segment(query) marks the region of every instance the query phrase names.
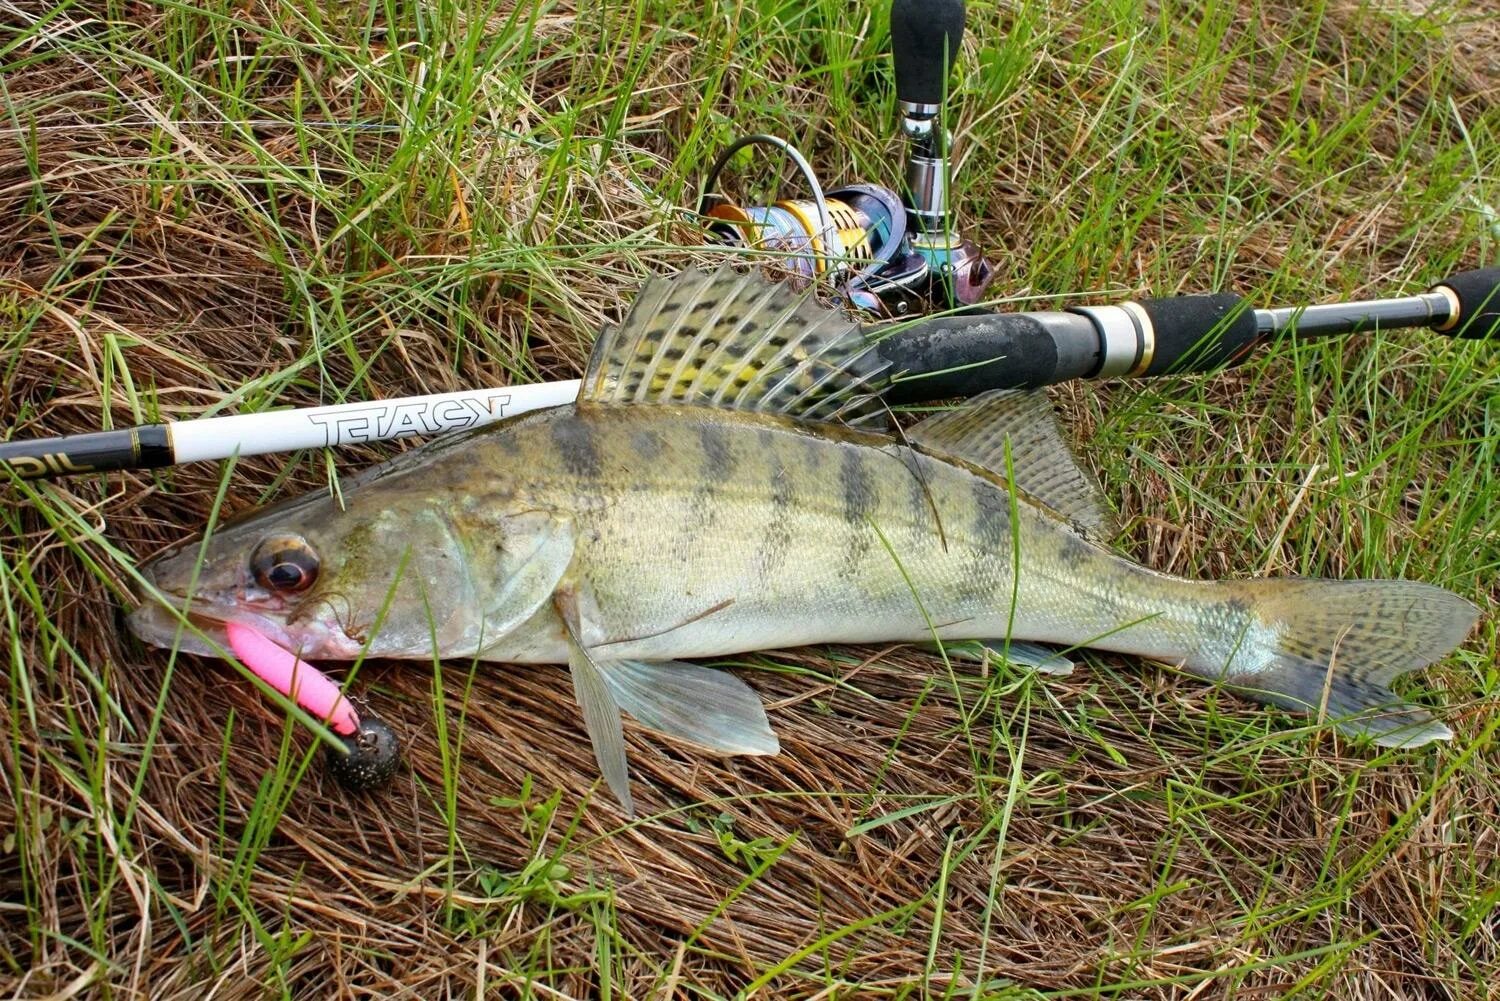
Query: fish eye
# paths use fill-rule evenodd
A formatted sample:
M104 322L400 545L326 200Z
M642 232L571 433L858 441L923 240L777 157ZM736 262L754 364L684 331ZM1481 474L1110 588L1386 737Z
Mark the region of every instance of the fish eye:
M294 535L277 535L268 537L258 544L251 557L250 568L257 583L268 591L283 593L298 593L312 586L318 574L319 558L305 539Z

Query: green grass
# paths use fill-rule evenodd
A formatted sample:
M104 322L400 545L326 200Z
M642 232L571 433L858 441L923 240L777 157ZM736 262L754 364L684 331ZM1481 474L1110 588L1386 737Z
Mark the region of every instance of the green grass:
M17 995L201 995L323 997L334 991L413 995L771 997L1483 997L1500 969L1500 727L1495 604L1500 595L1500 355L1492 346L1394 330L1321 343L1285 342L1224 376L1060 389L1125 525L1122 547L1157 570L1210 577L1280 574L1416 578L1456 590L1486 610L1478 633L1445 663L1403 682L1459 732L1453 745L1410 753L1360 750L1300 721L1136 660L1092 655L1065 681L977 669L909 651L839 650L744 658L788 748L779 760L725 764L632 733L635 773L660 810L624 826L603 805L561 673L363 664L359 686L410 742L411 772L380 798L352 800L319 779L318 740L223 667L143 651L120 636L116 615L137 559L208 521L369 463L379 448L8 488L0 541L8 732L0 746L0 979ZM3 426L24 435L575 375L593 337L644 278L697 260L683 217L716 153L742 131L775 132L808 150L825 182L898 180L884 7L761 0L731 4L212 3L12 5L0 11L0 360ZM1457 269L1495 262L1500 198L1495 6L1315 3L973 3L955 94L959 218L997 267L996 303L1013 309L1222 288L1281 305L1412 292ZM795 190L785 164L754 157L733 181L748 190Z

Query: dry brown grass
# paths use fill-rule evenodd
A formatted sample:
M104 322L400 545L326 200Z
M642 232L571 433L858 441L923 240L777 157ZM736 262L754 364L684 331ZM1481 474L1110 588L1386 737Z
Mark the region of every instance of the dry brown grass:
M264 815L265 778L288 759L281 719L223 664L143 650L123 635L118 610L127 579L106 546L140 558L204 525L221 471L204 466L5 488L10 730L0 747L0 971L17 997L555 997L731 995L781 963L761 997L1002 995L1006 987L1122 997L1281 997L1297 988L1349 998L1482 998L1500 959L1500 929L1479 888L1500 874L1500 773L1494 705L1475 698L1496 639L1491 613L1467 663L1442 675L1467 742L1439 755L1378 758L1328 737L1282 739L1289 722L1167 671L1106 659L1065 680L996 682L911 650L796 651L777 659L801 671L744 674L767 701L784 750L776 759L722 761L631 729L640 821L627 825L599 790L564 671L448 667L437 708L430 671L387 662L364 666L357 685L406 741L409 767L385 793L352 798L311 767L247 871L236 870ZM337 155L284 123L226 131L182 82L213 83L228 49L253 54L275 26L300 41L258 67L256 114L289 118L310 87L326 98L316 117L374 116L345 60L322 57L289 8L224 4L234 26L189 45L176 33L206 23L147 2L66 9L44 33L26 28L49 7L0 3L7 119L0 131L0 309L5 379L0 425L24 436L87 430L157 416L134 412L120 376L172 418L223 404L251 379L285 405L575 374L596 325L615 314L642 274L691 259L664 208L714 153L726 125L693 132L730 18L650 7L642 18L657 46L632 70L628 12L549 8L521 62L486 75L473 96L481 110L443 154L409 152L410 136L370 132ZM1308 52L1299 4L1247 4L1240 32L1266 38L1254 59L1228 59L1208 107L1164 83L1173 72L1214 71L1222 52L1167 47L1143 79L1142 122L1177 115L1192 123L1176 168L1135 164L1123 186L1159 203L1126 232L1098 217L1134 211L1099 194L1100 118L1125 119L1109 97L1110 62L1084 68L1067 47L1099 32L1079 8L1046 9L1038 59L989 116L967 103L966 210L984 224L1009 287L1050 291L1152 286L1158 294L1210 284L1215 240L1228 242L1241 285L1309 296L1376 294L1427 276L1429 255L1472 264L1473 209L1435 205L1398 162L1426 150L1432 104L1451 100L1476 135L1493 138L1500 101L1500 10L1415 34L1372 8L1330 4ZM1494 570L1495 536L1482 525L1460 554L1416 494L1412 510L1350 524L1330 502L1277 535L1301 478L1276 467L1322 456L1331 432L1398 440L1382 414L1352 408L1332 372L1371 380L1370 398L1432 393L1432 348L1398 345L1384 368L1361 346L1319 354L1307 409L1288 399L1290 363L1225 375L1178 412L1132 388L1064 391L1086 434L1103 428L1107 481L1131 522L1131 551L1157 568L1220 575L1267 570L1357 573L1398 562L1460 582L1464 558ZM805 130L830 176L892 174L877 111L825 96L824 77L794 80L797 50L742 40L711 110L729 120L773 112ZM1278 123L1303 116L1329 127L1370 114L1350 143L1351 179L1309 189L1313 167L1279 139ZM595 134L636 71L614 155L563 156L513 140L575 106ZM225 512L321 483L319 461L264 457L237 464ZM1360 75L1390 47L1421 46L1395 103ZM975 2L973 60L1000 48L1019 15ZM436 711L455 729L465 706L451 831ZM1185 514L1223 483L1222 463L1236 466L1236 520ZM1495 425L1459 411L1425 433L1469 448ZM724 813L737 840L782 848L764 875L723 846ZM567 873L499 890L484 874L515 876L556 849ZM1250 174L1243 218L1223 214L1224 172ZM540 826L502 798L562 796ZM274 934L308 940L280 955L251 932L247 911ZM1400 494L1402 468L1372 472L1372 496ZM374 49L392 58L411 37L379 27ZM1144 427L1173 428L1174 414L1199 431L1148 440ZM833 148L824 119L848 126L850 149ZM1144 425L1111 424L1113 407L1137 407ZM1469 577L1466 593L1497 599L1494 580ZM1461 449L1421 457L1434 478ZM109 53L126 42L168 68ZM370 462L370 448L338 455L343 470ZM55 524L69 510L99 536ZM684 139L704 147L673 172ZM316 354L320 366L277 376Z

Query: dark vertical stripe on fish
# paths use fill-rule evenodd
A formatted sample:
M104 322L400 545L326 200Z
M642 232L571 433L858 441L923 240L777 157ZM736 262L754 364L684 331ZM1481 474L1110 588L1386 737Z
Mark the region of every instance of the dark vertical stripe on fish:
M794 478L778 457L771 462L771 517L764 532L758 559L758 571L763 578L770 578L781 570L793 550L793 538L791 522L795 498L795 487Z
M1077 571L1099 554L1088 542L1074 534L1071 528L1058 534L1058 556L1060 564L1069 570Z
M874 477L868 466L868 451L862 448L845 446L842 451L839 476L842 499L842 514L845 522L844 559L839 573L846 579L857 577L865 557L875 543L876 535L871 523L877 500Z
M900 457L907 468L907 514L913 526L919 528L938 527L938 519L930 492L929 460L914 450L902 447Z
M632 433L631 440L632 447L638 457L650 461L660 457L664 449L664 445L660 434L653 430L638 430Z
M846 522L864 524L873 512L876 499L873 477L866 463L865 449L845 446L842 451L839 479L843 504L842 511Z
M730 443L724 428L709 423L698 426L699 444L703 451L699 481L689 497L683 523L677 527L671 549L680 558L685 559L701 545L701 540L718 520L720 505L716 503L728 471L735 464Z
M724 427L706 422L698 428L699 439L704 452L704 472L713 482L719 482L731 475L735 467L735 461L728 434Z
M552 423L552 438L567 472L582 479L597 480L602 472L602 465L595 431L580 415L570 415Z
M815 469L821 468L824 456L824 449L823 444L819 439L810 435L798 436L801 443L802 458L808 469Z
M981 596L992 587L990 579L996 567L1003 567L1008 575L1014 558L1012 551L1015 541L1011 529L1011 497L1008 491L979 476L972 476L970 483L972 509L969 536L974 546L964 585L973 594Z

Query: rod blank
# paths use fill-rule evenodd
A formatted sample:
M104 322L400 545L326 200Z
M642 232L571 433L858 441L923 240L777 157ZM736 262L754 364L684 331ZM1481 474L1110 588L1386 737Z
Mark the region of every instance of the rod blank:
M1442 292L1434 291L1416 296L1343 303L1255 310L1257 329L1262 336L1274 336L1294 330L1299 338L1312 338L1340 335L1374 329L1438 326L1447 321L1452 311L1452 300Z
M190 462L455 432L472 429L525 411L569 403L575 400L580 382L572 381L461 391L452 393L189 420L46 439L0 442L0 463L25 480L133 468L155 468Z

